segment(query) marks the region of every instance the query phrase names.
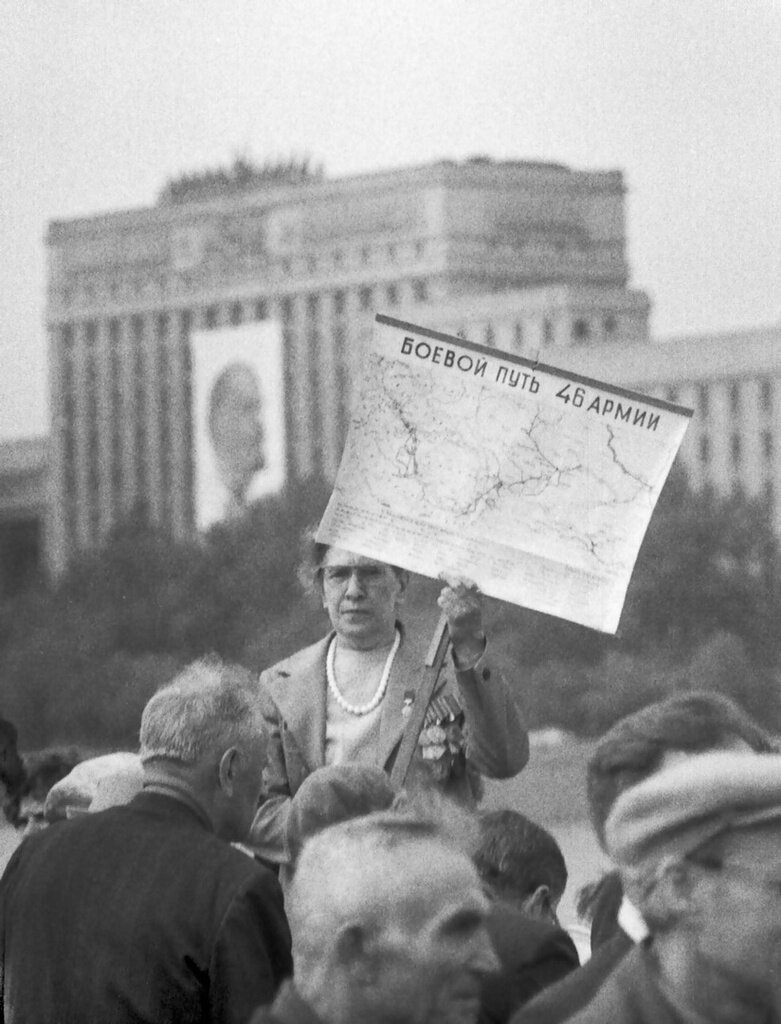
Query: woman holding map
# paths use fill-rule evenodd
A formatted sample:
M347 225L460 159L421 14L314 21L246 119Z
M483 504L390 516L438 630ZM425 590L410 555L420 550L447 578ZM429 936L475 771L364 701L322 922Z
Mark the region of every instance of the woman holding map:
M333 626L328 636L260 674L260 700L270 739L267 785L268 798L258 811L251 830L252 844L265 859L283 864L290 860L285 835L291 801L306 777L325 766L347 763L371 765L392 773L408 717L413 713L428 637L418 637L398 620L409 579L408 572L359 554L310 541L309 574ZM513 697L500 673L488 664L480 592L466 581L447 577L438 602L446 621L453 652L449 664L441 673L425 714L411 773L432 777L451 795L470 798L470 770L492 778L508 778L520 772L528 758L528 736Z

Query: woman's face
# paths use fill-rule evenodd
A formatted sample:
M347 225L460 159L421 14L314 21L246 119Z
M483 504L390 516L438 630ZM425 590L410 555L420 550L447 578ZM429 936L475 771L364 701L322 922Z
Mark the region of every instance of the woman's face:
M337 548L329 548L322 562L322 587L323 605L341 641L353 648L367 650L390 644L393 639L398 608L407 585L407 573L398 573L390 566L365 556Z

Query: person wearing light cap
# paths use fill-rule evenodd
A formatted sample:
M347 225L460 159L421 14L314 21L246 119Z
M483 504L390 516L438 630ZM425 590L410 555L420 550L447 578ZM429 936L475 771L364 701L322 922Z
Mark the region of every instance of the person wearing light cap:
M318 769L306 778L292 800L286 823L286 842L294 866L306 841L330 826L390 808L396 796L388 775L376 766L348 763L337 765L329 765Z
M587 1007L569 1019L574 1024L703 1024L749 1024L781 1020L781 755L713 751L665 768L620 795L604 829L607 849L620 871L626 891L643 916L652 934L628 954Z

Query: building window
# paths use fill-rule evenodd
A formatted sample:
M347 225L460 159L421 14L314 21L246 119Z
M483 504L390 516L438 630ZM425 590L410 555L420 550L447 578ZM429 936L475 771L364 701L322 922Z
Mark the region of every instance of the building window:
M587 341L590 335L590 329L587 320L580 318L574 321L572 327L572 337L575 342L581 343Z
M495 343L495 336L493 326L490 324L488 324L485 331L485 345L488 347L494 347Z
M74 342L74 330L72 324L66 324L61 327L60 338L61 346L64 354L68 356L72 354Z
M91 349L95 346L97 339L97 323L93 320L89 320L85 326L85 340L87 347Z
M552 321L546 317L543 322L543 340L545 345L549 345L553 344L554 336Z
M738 383L733 383L730 387L730 406L732 413L738 413L740 410L740 389Z
M169 316L165 313L159 313L156 319L156 332L158 340L162 341L168 336L169 322Z
M361 260L363 264L368 264L370 259L370 251L367 246L363 246L361 250Z
M415 243L415 257L420 260L425 254L425 242L420 240Z
M672 387L667 389L666 398L671 403L677 403L678 399L678 392L676 388Z
M418 279L412 282L413 298L415 302L426 302L428 299L428 289L425 281Z
M143 340L144 332L144 327L143 318L139 315L134 315L131 320L131 327L133 339L136 344L140 344Z
M121 418L120 410L121 402L121 369L119 351L115 348L110 351L110 369L111 389L112 411L112 424L119 426Z
M335 250L333 254L333 263L335 268L340 268L343 264L343 254L341 250Z
M281 302L280 308L283 322L287 323L291 321L293 316L293 302L290 297L286 297Z
M773 438L772 432L768 430L764 430L762 433L762 442L764 458L768 461L772 460L774 451Z
M344 291L335 291L333 298L333 312L335 316L342 316L345 311L346 299Z
M256 321L265 320L267 317L267 304L265 300L260 299L255 302L254 309L254 318Z
M109 336L113 342L110 354L111 396L111 410L110 414L111 430L111 482L115 503L119 503L121 497L122 483L122 425L123 419L122 396L121 365L118 341L119 337L119 321L112 321L109 325Z
M611 337L617 332L617 321L615 315L609 314L603 318L603 329L606 337Z
M707 385L703 384L700 384L697 389L698 397L697 402L700 414L704 417L708 415L709 409L709 393Z
M514 326L514 342L516 349L520 350L523 346L523 324L519 321L517 321Z
M391 284L387 286L386 293L387 304L392 307L396 306L398 302L398 290L396 284Z
M772 381L768 379L763 379L761 383L760 394L760 403L762 410L766 413L772 413L773 399Z
M307 269L310 274L315 274L317 270L317 259L313 256L309 256L307 259Z
M363 311L367 311L371 309L372 303L372 288L368 287L362 287L359 292L359 308Z
M387 249L388 259L390 263L395 263L397 255L396 247L394 244L390 244Z
M734 432L731 437L731 451L733 464L738 465L740 461L742 448L741 439L740 435Z
M319 295L311 295L307 297L307 318L311 321L316 321L319 310Z
M230 308L229 317L231 325L236 326L242 323L243 317L243 311L241 301L235 301Z
M700 439L700 460L703 465L706 465L710 459L710 441L708 436L704 435Z
M212 329L217 326L218 314L218 310L216 306L209 306L205 312L205 325L207 329Z

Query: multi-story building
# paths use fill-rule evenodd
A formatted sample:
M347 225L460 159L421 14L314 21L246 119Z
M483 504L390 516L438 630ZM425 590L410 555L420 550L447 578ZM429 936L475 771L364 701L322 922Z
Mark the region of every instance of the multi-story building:
M193 498L190 339L192 331L273 318L283 326L288 476L299 478L319 471L332 478L337 468L346 429L353 372L374 313L380 311L440 327L439 311L481 299L514 306L512 344L523 349L605 342L618 346L648 342L648 299L630 288L625 249L624 186L620 172L574 171L560 165L513 161L497 163L482 158L330 180L303 167L254 169L239 161L232 170L170 182L154 207L50 224L48 324L52 422L50 445L51 495L47 559L56 573L74 552L97 544L117 521L143 508L150 519L184 538L193 530Z

